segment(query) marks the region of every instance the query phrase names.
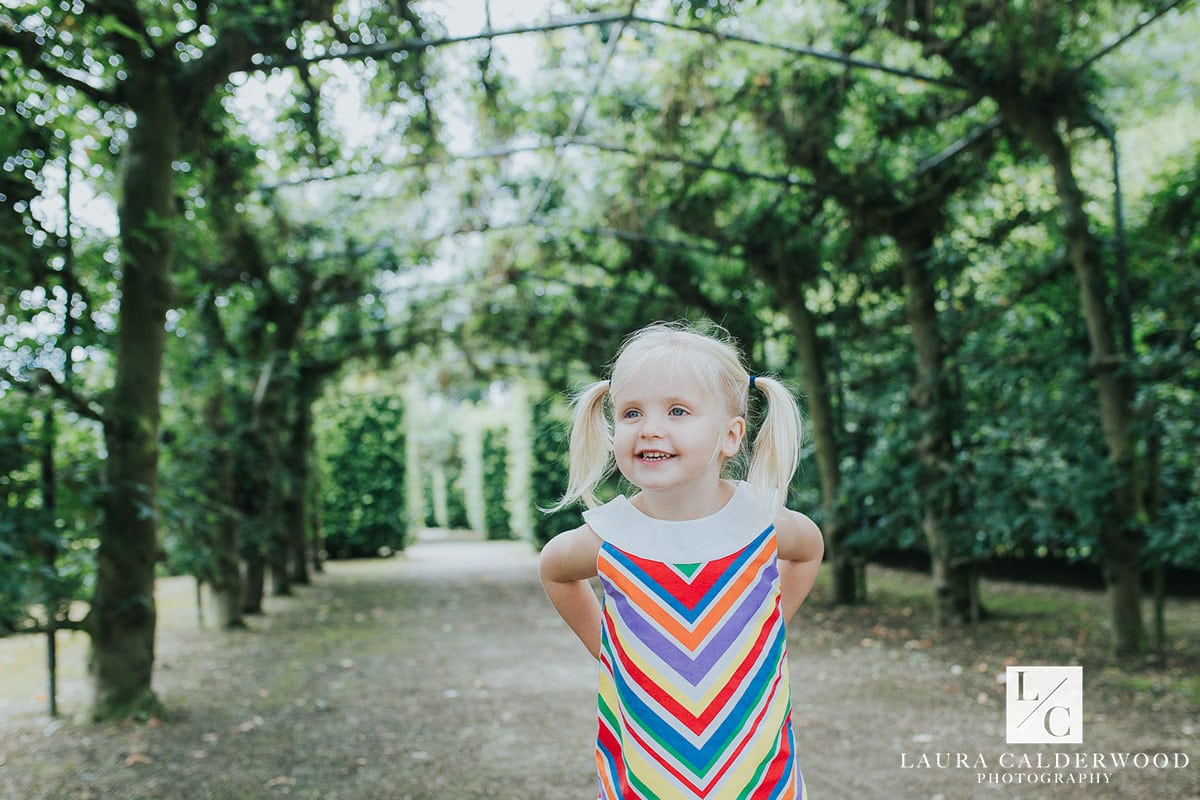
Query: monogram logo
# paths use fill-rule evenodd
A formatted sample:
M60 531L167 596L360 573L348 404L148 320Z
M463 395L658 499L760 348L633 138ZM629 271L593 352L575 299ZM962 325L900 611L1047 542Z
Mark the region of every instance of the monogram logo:
M1006 741L1011 744L1020 743L1055 744L1082 743L1082 666L1009 666L1006 673Z

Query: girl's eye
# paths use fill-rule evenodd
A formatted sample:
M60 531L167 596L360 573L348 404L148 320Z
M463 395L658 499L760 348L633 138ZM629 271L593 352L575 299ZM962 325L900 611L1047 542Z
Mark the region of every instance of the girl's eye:
M687 411L683 408L679 407L675 407L669 410L669 414L672 416L683 416L687 414Z
M639 416L640 412L634 409L624 411L622 415L622 419L634 419Z

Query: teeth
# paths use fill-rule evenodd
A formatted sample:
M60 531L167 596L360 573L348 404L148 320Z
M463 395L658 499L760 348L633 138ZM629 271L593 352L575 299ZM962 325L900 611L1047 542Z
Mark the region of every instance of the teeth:
M665 460L671 457L670 454L658 452L649 452L645 453L642 453L640 457L645 460L657 461L661 460Z

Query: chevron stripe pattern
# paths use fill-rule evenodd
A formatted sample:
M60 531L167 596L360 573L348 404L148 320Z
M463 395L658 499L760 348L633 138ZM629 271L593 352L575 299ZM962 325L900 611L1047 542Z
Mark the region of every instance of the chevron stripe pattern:
M784 628L779 601L779 579L774 528L770 526L745 547L726 557L697 564L670 564L637 557L605 541L597 562L604 593L596 756L601 800L682 800L701 797L723 800L803 800L806 796L795 754Z

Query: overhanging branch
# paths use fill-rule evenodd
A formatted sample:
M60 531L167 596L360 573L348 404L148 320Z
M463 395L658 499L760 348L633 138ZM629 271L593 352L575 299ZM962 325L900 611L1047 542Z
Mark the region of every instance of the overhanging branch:
M88 399L60 381L48 369L41 368L34 370L30 378L24 379L6 369L3 379L19 390L29 394L37 394L43 386L55 397L65 402L68 407L82 417L94 420L103 424L106 420L104 412Z
M959 155L979 142L999 128L1003 120L1003 114L997 114L985 123L977 127L939 152L919 163L907 180L915 181L927 174L939 171L944 168Z
M350 47L340 51L303 56L298 54L283 56L264 56L253 68L260 71L281 67L288 67L334 60L353 61L387 57L398 53L416 51L476 41L488 41L504 37L532 33L539 33L620 22L628 18L626 14L597 14L556 20L536 25L519 26L495 30L486 30L476 34L427 38L419 37L403 39L399 41L370 46Z
M777 42L721 31L711 27L688 24L648 17L634 16L631 22L657 26L704 35L724 41L731 41L779 51L794 55L828 61L852 68L878 72L957 89L967 89L966 85L954 79L887 65L805 46Z
M555 19L540 24L517 26L501 29L486 29L476 34L430 38L409 38L394 42L362 47L348 47L343 50L303 56L299 55L265 57L253 68L261 70L334 60L352 61L386 57L402 52L409 52L470 42L489 41L504 37L618 23L662 27L712 38L780 51L791 55L827 61L851 68L874 71L956 89L967 89L963 83L952 78L906 69L810 47L766 40L754 37L721 31L713 27L682 23L643 15L607 13Z
M569 123L566 135L569 139L575 136L594 98L602 86L604 77L636 6L637 0L631 0L628 13L617 25L617 31L610 37L591 88L582 103L578 104ZM532 221L537 215L548 191L550 183L554 180L561 166L561 152L556 148L552 158L550 172L542 177L534 191L527 218Z
M283 188L307 185L314 182L345 179L378 174L382 172L416 169L453 162L504 158L513 155L562 149L572 147L582 147L622 154L641 159L675 164L785 186L801 188L814 188L814 184L799 179L793 174L772 174L699 159L691 159L666 152L640 152L623 145L584 138L558 138L536 144L489 148L475 152L445 156L422 156L399 164L379 165L370 169L342 171L325 170L311 176L261 184L256 188L261 192L271 192Z
M33 33L22 29L0 25L0 49L7 49L16 55L26 69L41 73L49 83L75 89L92 101L98 104L114 104L118 101L116 94L109 90L95 86L47 62L44 57L44 47Z
M1169 12L1186 4L1189 0L1170 0L1166 5L1150 14L1144 19L1139 19L1138 23L1126 33L1118 38L1089 57L1074 70L1076 74L1087 69L1134 37L1147 27Z

